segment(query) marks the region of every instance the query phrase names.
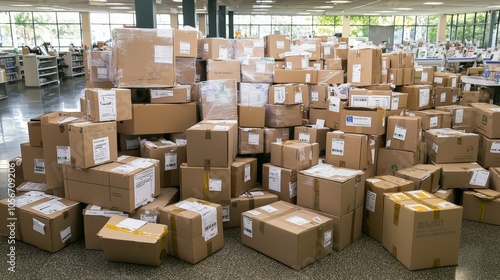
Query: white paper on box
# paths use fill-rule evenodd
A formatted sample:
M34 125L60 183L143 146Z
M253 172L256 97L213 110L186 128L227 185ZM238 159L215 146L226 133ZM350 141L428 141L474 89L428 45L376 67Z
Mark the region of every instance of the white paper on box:
M230 221L230 206L228 205L224 206L222 206L222 222L226 222Z
M109 137L103 137L101 138L97 138L92 140L93 146L93 156L94 164L100 164L106 162L110 160L110 152Z
M324 128L325 124L325 120L323 119L319 119L319 117L316 121L316 124L315 124L317 128Z
M452 103L456 103L458 100L458 96L457 95L453 95L452 98Z
M278 209L273 207L269 205L266 205L259 208L269 213L272 213L278 211Z
M222 179L218 179L210 178L209 181L209 191L216 191L218 192L222 191Z
M219 49L219 59L226 59L230 58L228 56L228 51L227 46L220 46Z
M376 193L368 190L367 191L365 207L368 210L372 212L375 212L376 206Z
M265 73L266 71L266 62L256 62L256 68L255 72L258 73Z
M434 80L435 83L442 84L443 80L443 78L441 77L435 77Z
M59 201L59 199L53 199L37 205L36 205L32 207L31 208L40 212L46 215L49 215L55 212L62 211L67 208L69 207Z
M426 72L422 72L421 77L421 82L427 82L428 80L428 73Z
M300 91L296 91L295 94L295 99L294 97L295 103L303 103L302 95L302 91L298 90Z
M47 184L43 183L31 182L29 181L24 184L16 189L18 191L25 191L23 192L30 191L39 191L43 192L43 191L47 190L48 187Z
M303 57L301 60L301 68L303 68L304 69L309 67L309 62L308 57Z
M396 124L394 131L393 138L403 141L405 141L407 129L404 127L397 125Z
M157 37L170 38L174 37L173 36L173 32L172 29L157 29Z
M39 233L43 235L45 235L45 229L44 231L45 224L44 224L38 220L34 218L32 218L33 220L33 230L34 230Z
M446 201L444 202L438 203L437 206L441 208L456 207L456 205L450 202Z
M423 107L429 105L429 101L430 89L420 89L419 92L419 107Z
M310 133L305 133L301 132L300 134L299 132L299 138L298 140L300 141L309 143L310 141Z
M250 237L251 238L253 237L252 232L252 220L254 220L250 217L245 215L243 215L243 231L245 235Z
M173 97L174 95L173 91L171 90L151 90L151 98L154 99L168 97Z
M331 47L327 46L325 46L324 49L324 54L325 56L329 56L331 53Z
M436 143L432 143L432 148L436 154L438 151L438 145Z
M340 138L333 138L332 141L332 146L331 153L332 155L343 156L344 154L344 150L345 140Z
M201 215L202 229L202 235L205 241L207 241L214 237L218 234L217 219L217 211L215 207L194 202L188 201L183 201L175 205L179 208L183 209L197 212Z
M250 181L251 179L251 164L247 163L246 165L245 163L244 172L244 182Z
M430 117L430 122L429 120L430 126L431 128L439 126L438 125L438 117L436 116L432 117Z
M209 50L209 44L208 43L204 43L204 52L208 52Z
M348 115L346 118L346 124L347 126L366 127L371 127L371 117L365 117Z
M177 168L177 154L175 153L165 153L165 171L172 170L176 170Z
M457 124L461 124L463 121L464 109L458 109L456 110L455 111L455 123Z
M255 197L256 196L263 196L264 194L264 192L260 191L250 191L250 193L249 191L250 195Z
M85 211L85 215L90 216L96 216L111 217L114 215L119 215L124 217L128 217L128 215L120 211L102 210L101 211L100 208L97 210L89 210Z
M368 106L379 107L381 107L388 110L391 108L391 97L389 96L373 95L375 96L368 96Z
M117 162L122 162L128 158L130 157L126 155L122 155L117 158Z
M311 101L315 102L319 101L319 92L317 90L313 90L311 93Z
M361 64L355 64L353 65L352 66L352 82L357 83L359 83L361 80Z
M45 174L45 164L44 159L36 158L34 160L34 173L37 174Z
M262 214L262 213L256 210L248 210L250 211L246 211L249 213L256 216Z
M277 40L276 43L277 50L278 49L285 49L285 42L281 40Z
M155 168L149 168L139 173L134 175L134 207L137 208L148 203L151 199L154 193L155 185Z
M351 95L351 100L352 106L360 107L364 107L368 106L368 96Z
M290 198L293 198L297 196L297 182L289 182L289 188Z
M490 153L500 153L500 142L494 141L491 146Z
M155 55L154 60L155 63L162 64L172 64L173 62L173 47L171 46L167 46L155 45L154 48Z
M99 117L99 121L112 121L116 120L117 116L116 96L116 92L114 91L109 91L99 90L98 93L98 103Z
M293 216L286 219L286 221L287 221L294 224L299 225L303 225L309 223L310 221L301 217L297 216Z
M339 97L333 96L331 97L329 97L329 111L337 112L337 114L340 110L340 103L341 99Z
M108 78L108 72L106 67L97 67L97 77L99 80L103 80Z
M332 234L332 230L327 230L329 231L325 231L323 235L323 246L324 248L329 247L331 246Z
M70 147L68 146L56 146L57 154L57 162L58 164L62 164L69 163L71 160L71 156Z
M259 145L260 135L257 133L249 133L248 140L248 144L250 145L254 145L258 146Z
M277 167L269 167L269 190L275 191L277 192L281 192L281 169Z
M253 46L246 45L243 47L243 51L244 55L248 56L252 56L253 54Z
M470 180L469 184L475 186L486 186L486 184L488 180L490 174L489 171L485 170L477 169L479 170L474 170L474 172Z
M286 64L286 69L291 70L293 67L293 63L291 61L287 61Z
M436 191L438 193L445 194L448 192L446 190L440 189Z
M189 41L180 41L180 53L183 54L190 54L190 48L191 46Z
M465 84L464 87L464 91L470 91L471 87L471 84Z
M141 168L128 164L124 164L119 166L118 166L110 170L111 171L113 172L126 174L131 173Z
M73 121L79 119L76 117L68 117L63 120L59 121L58 120L58 124L61 124Z
M157 162L156 160L147 158L139 158L127 163L130 165L140 168L147 168L154 165L155 162Z
M16 206L17 207L19 208L31 203L35 202L44 198L45 196L41 195L25 195L19 196L15 198Z
M274 87L274 102L277 103L284 103L285 101L285 88L284 86L280 86L278 87Z
M116 225L116 227L124 229L131 231L135 231L147 224L147 222L142 220L134 219L130 218L126 218Z
M456 87L457 85L457 79L458 78L454 77L452 79L451 87Z
M141 214L140 215L140 220L144 221L148 223L157 223L157 215L153 214L149 214L143 213Z
M307 73L305 77L305 81L306 83L310 83L311 81L311 74Z
M69 240L71 239L71 228L69 225L68 227L60 231L60 235L62 243L64 243Z
M139 147L139 139L137 138L133 138L135 139L126 139L126 149L129 150L138 149Z
M440 94L440 102L442 103L446 102L446 92L444 92Z

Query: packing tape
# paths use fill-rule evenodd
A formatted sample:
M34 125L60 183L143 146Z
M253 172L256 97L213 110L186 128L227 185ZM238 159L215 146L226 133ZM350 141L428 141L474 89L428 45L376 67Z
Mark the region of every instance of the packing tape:
M314 196L314 202L313 209L315 210L319 210L319 180L317 178L313 178Z
M205 160L204 163L203 182L203 194L204 200L208 200L209 198L209 190L210 172L210 160Z
M458 137L457 140L457 145L462 145L462 137Z
M318 260L324 253L324 249L322 245L323 244L323 240L322 236L323 226L319 226L319 223L318 223L314 221L309 222L316 227L316 231L317 235L316 238L315 255L314 253L315 260Z
M434 216L434 220L438 220L440 217L440 208L427 202L411 194L407 193L406 193L411 199L432 209L433 211Z
M210 129L206 129L205 134L205 139L207 140L211 140L211 131Z
M345 168L345 161L341 160L339 163L339 167L344 168Z
M265 218L261 220L260 219L259 230L263 235L265 228L265 223L271 220L276 219L291 213L298 210L296 209L298 208L292 208L287 210L286 210L281 213Z
M105 227L109 229L118 231L130 233L135 235L148 236L155 237L158 239L162 238L167 235L168 231L167 227L165 225L164 230L161 234L153 233L151 233L138 230L136 230L132 231L124 228L118 227L115 225L106 224Z
M254 198L250 193L249 200L249 209L254 209L255 207L255 203Z
M177 215L185 210L181 208L176 208L178 209L173 209L169 214L171 234L172 244L172 254L176 257L178 257L178 245L177 228L176 223L177 219Z
M482 201L480 207L479 221L483 221L485 216L487 202L486 201Z
M440 258L435 259L433 261L433 265L432 267L434 268L442 266L440 264Z
M396 258L397 258L397 251L398 251L396 246L393 245L391 254Z
M401 204L399 202L395 202L394 209L393 224L396 226L400 225L399 224L399 219Z

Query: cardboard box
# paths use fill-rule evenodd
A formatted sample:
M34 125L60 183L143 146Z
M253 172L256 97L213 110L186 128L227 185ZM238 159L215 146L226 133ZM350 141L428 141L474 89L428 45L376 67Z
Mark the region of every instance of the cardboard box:
M275 69L284 69L286 68L286 64L285 61L281 61L277 60L275 62Z
M138 208L131 213L130 217L150 223L160 223L160 210L165 207L172 204L179 202L180 198L180 192L179 188L173 187L169 187L165 188L161 188L159 195L155 197L154 201L150 202L145 205Z
M243 244L252 248L284 264L298 270L331 253L332 251L332 237L333 223L331 219L305 209L302 209L288 203L279 201L250 211L244 212L242 216L241 240Z
M237 82L241 82L241 66L239 60L216 60L208 59L207 62L207 80L222 80L226 79L230 80L231 79Z
M347 82L354 86L367 86L375 84L379 84L381 80L381 61L382 53L380 49L360 49L356 50L348 50Z
M263 164L262 187L267 191L273 194L277 195L279 200L295 204L297 203L297 171L280 167L267 163Z
M158 266L162 263L166 256L167 252L167 237L168 227L161 224L148 223L144 221L118 216L112 216L103 228L98 233L106 260L114 262L122 262Z
M468 163L461 163L439 164L436 165L442 168L440 184L443 189L466 188L483 189L487 189L489 186L489 181L490 173L485 169L475 162Z
M288 36L275 34L271 34L271 35L264 36L265 42L265 57L271 57L275 59L276 60L282 60L281 54L290 51L290 44L291 44L290 40Z
M437 87L438 86L447 87L460 88L460 83L461 79L459 78L462 77L458 74L448 73L439 72L435 72L434 75L434 80L433 85Z
M471 133L466 133L447 128L443 129L432 129L425 131L425 141L427 145L427 154L430 159L436 163L448 163L473 162L477 160L479 140L479 135Z
M363 207L358 207L358 208L350 212L346 215L341 216L337 216L326 213L319 211L314 211L329 218L333 221L332 248L336 251L340 251L356 240L361 237L362 233L363 211Z
M365 179L363 171L332 167L332 165L322 164L299 172L297 178L297 205L311 209L320 211L337 216L341 216L345 215L364 204L364 193Z
M22 160L22 158L21 156L17 156L9 161L9 169L13 170L14 178L15 179L14 181L15 187L17 187L22 183L25 181L24 176Z
M264 128L239 128L239 135L238 140L239 138L238 149L238 154L255 154L264 153Z
M318 79L318 70L307 69L297 70L275 69L274 83L313 83L311 84L317 83Z
M269 87L269 97L268 104L283 104L287 105L300 104L304 103L308 104L309 94L309 90L307 85L301 84L303 85L285 84L283 85L277 84Z
M244 193L253 188L257 185L257 158L250 158L236 157L231 166L231 195L233 198L239 196Z
M268 96L269 88L270 84L266 83L239 83L238 100L238 105L253 106L264 107L268 102Z
M324 61L322 60L317 60L315 61L309 61L309 67L314 69L317 70L325 70L324 67Z
M346 59L338 58L333 58L331 59L325 59L324 62L324 70L346 70L347 68L347 61Z
M339 97L335 96L330 96L328 99L328 109L326 112L326 119L325 124L326 126L331 128L332 129L340 129L341 117L341 112L348 104L348 102L346 102L342 101Z
M242 105L238 105L238 127L248 127L263 128L265 125L265 107L250 106Z
M386 110L379 107L356 107L346 106L341 112L341 116L340 129L345 132L352 133L364 134L377 135L385 135L385 112Z
M407 268L412 270L454 265L458 264L458 257L460 246L460 241L463 210L461 206L457 206L423 191L416 191L412 192L385 194L384 205L383 230L382 245Z
M309 55L295 54L291 55L287 55L285 58L285 62L286 66L285 69L290 70L308 69L309 67Z
M500 138L500 130L495 128L500 127L500 106L498 106L493 104L479 103L472 104L475 113L474 122L474 130L479 133L489 138L493 139Z
M407 108L413 110L421 110L428 109L432 108L432 104L431 100L432 96L432 86L428 85L413 85L411 86L404 86L399 90L408 94L408 99Z
M377 175L394 175L397 170L402 169L413 166L417 164L422 164L426 162L426 143L420 143L419 148L417 152L412 152L382 148L377 151L379 152L377 162Z
M204 60L197 59L196 62L196 82L206 81L207 80L206 73L207 73L206 68L206 61Z
M293 140L287 140L289 141L278 143L271 143L271 164L285 168L294 170L298 171L310 168L318 163L319 155L319 143L314 143L310 144L299 141Z
M202 167L207 165L207 163L212 167L229 167L236 156L238 147L238 129L235 121L209 121L205 122L202 122L187 129L186 134L187 140L189 144L187 147L187 162L190 167Z
M455 129L459 128L467 130L464 132L472 132L473 119L474 109L468 106L454 105L450 105L448 106L441 106L434 108L437 110L448 112L452 114L451 123L451 127Z
M318 127L315 125L310 125L308 126L299 126L294 128L294 140L298 140L307 143L318 143L320 152L326 149L326 145L327 133L331 130L326 127Z
M308 123L312 125L319 126L324 126L324 125L326 122L327 115L327 111L326 109L322 109L312 108L310 109L309 110L309 118Z
M328 98L330 95L329 90L329 86L327 85L322 84L320 85L309 85L309 108L328 109Z
M42 147L43 145L42 136L41 123L39 118L32 118L28 123L28 125L29 145L33 147Z
M458 101L459 89L457 88L445 87L434 87L434 96L433 100L434 106L432 107L443 106L452 105L457 103Z
M387 82L393 84L397 86L402 85L404 85L404 76L403 69L401 68L392 68L394 69L389 69L387 72Z
M97 234L106 224L112 216L117 215L128 218L128 215L121 211L114 211L107 209L102 208L101 206L93 205L88 205L83 211L83 221L84 229L85 245L85 249L90 250L102 250L101 241Z
M302 125L302 105L266 105L266 116L265 114L266 122L265 120L266 127L278 128L285 127L290 127Z
M366 179L365 189L366 189L364 210L363 214L363 232L379 242L382 242L383 228L384 202L384 193L404 192L413 190L414 186L413 182L408 180L390 175L385 175Z
M174 53L175 57L186 57L195 58L197 57L198 37L198 30L187 30L175 29L174 38Z
M422 136L421 117L401 116L390 116L388 119L387 133L386 138L386 148L409 151L414 152L418 151Z
M132 104L133 120L121 121L117 123L118 133L121 133L130 135L153 134L175 133L182 132L196 123L197 117L196 112L197 108L195 103L189 103L185 104Z
M264 39L239 39L233 41L234 45L234 58L236 59L250 57L265 57L265 44Z
M81 238L83 234L83 226L81 212L81 203L65 199L50 197L45 197L41 199L23 206L18 206L18 217L17 225L22 233L22 241L49 252L53 253L58 251Z
M299 49L304 52L307 52L309 55L309 60L317 60L321 59L321 39L315 38L306 38L304 39L296 39L292 41L294 47Z
M377 106L387 110L391 110L392 104L392 91L388 90L377 90L355 89L350 89L349 94L350 106L361 107L371 107L369 106L375 107Z
M288 140L290 140L290 128L265 128L264 130L265 144L265 153L270 153L271 151L271 143L276 142L284 142Z
M118 161L86 169L81 169L73 168L67 165L63 165L65 195L69 199L89 204L98 205L108 209L123 211L129 213L139 207L148 203L154 197L160 194L159 164L158 160L141 158L129 156L122 156Z
M414 53L412 52L403 52L402 54L401 52L402 58L402 68L409 68L413 69L414 67Z
M478 157L477 161L482 167L487 169L491 167L500 167L500 139L490 139L482 135L480 135L478 150Z
M235 198L231 198L230 211L229 209L230 216L229 221L223 223L224 228L228 228L241 227L241 214L246 211L252 210L258 207L264 206L278 201L278 196L267 191L257 188L255 188L244 193Z
M485 68L486 67L470 67L468 68L467 69L467 76L482 76L484 72Z
M181 201L191 197L205 200L214 203L221 204L224 209L228 209L231 196L231 167L215 167L211 166L201 167L193 167L186 164L181 164Z
M234 79L228 80L210 80L200 83L200 96L199 96L201 112L201 116L203 120L211 119L216 120L226 119L227 120L237 120L237 92L236 83Z
M422 190L426 191L430 193L434 193L438 190L439 186L440 179L441 173L441 167L435 165L427 164L417 164L417 165L396 171L395 176L410 180L414 182L414 190Z
M321 84L323 83L328 84L343 84L344 82L344 71L342 70L318 70L318 74L317 81L316 83Z
M87 119L93 122L118 121L128 120L132 119L132 101L130 89L112 89L108 90L96 89L90 89L85 89L86 109L86 115Z
M434 67L415 67L414 70L414 77L413 84L432 84L434 80Z
M460 100L459 105L467 106L471 104L471 103L475 103L480 102L480 91L465 91L465 90L461 92L461 96Z
M83 63L88 67L88 79L92 83L112 83L115 79L115 75L113 67L113 51L87 51L87 63Z
M159 161L159 171L160 187L180 186L180 168L181 164L187 162L187 145L180 145L164 139L163 138L157 139L150 138L151 140L145 139L141 140L141 157L155 159Z
M496 191L500 191L500 166L499 168L495 167L491 167L489 168L490 174L490 188Z
M446 128L451 128L452 115L448 112L438 110L428 109L430 110L416 111L408 111L406 115L413 116L417 116L421 117L422 127L423 130L435 129Z
M201 39L201 43L202 57L200 57L204 60L214 59L223 60L231 59L233 56L232 52L233 52L231 40L223 38L204 38L206 39Z
M116 74L116 85L120 88L136 88L159 87L171 87L175 85L174 60L174 29L165 29L161 30L153 29L123 28L117 28L112 30L113 52L113 64ZM142 65L145 63L150 66L146 68L138 68L137 65Z
M444 200L448 201L452 203L456 203L455 194L454 189L450 189L444 190L446 189L439 188L433 195Z
M22 165L23 171L23 179L30 181L46 183L46 171L44 155L42 147L33 147L28 144L30 143L21 143L20 146L21 152L21 156L24 161Z
M255 57L250 57L246 58L241 58L241 82L252 82L269 83L273 83L274 79L275 67L275 61L273 58Z
M183 103L187 103L191 102L191 85L178 85L172 88L154 89L149 89L150 100L152 104L168 104Z
M140 148L140 139L143 139L149 137L160 138L164 136L162 135L132 135L118 134L118 150L121 152L133 150L139 150Z
M391 110L399 110L403 109L404 111L407 107L408 99L408 93L396 92L392 92L392 99Z
M354 169L365 169L370 163L370 159L369 140L367 135L345 133L341 131L335 131L327 133L326 142L325 164L326 163L339 167Z
M403 84L406 85L412 85L414 80L414 69L412 68L404 68L403 71Z
M182 57L175 57L175 64L176 84L194 84L200 81L200 76L197 80L197 72L199 67L196 58ZM206 61L204 66L205 74L205 81L206 79Z
M348 43L345 42L343 43L334 44L333 51L334 55L333 53L334 58L340 58L347 61L348 60L348 56L349 48Z
M463 218L467 220L497 225L500 225L500 220L496 214L500 208L500 192L492 190L486 189L479 190L466 191L463 193L462 204L464 209Z

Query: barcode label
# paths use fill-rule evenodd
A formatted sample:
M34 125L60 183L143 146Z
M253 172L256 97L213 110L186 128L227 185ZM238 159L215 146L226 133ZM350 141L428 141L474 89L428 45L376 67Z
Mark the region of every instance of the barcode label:
M500 153L500 142L493 142L490 150L490 153Z
M218 234L217 217L217 211L215 207L195 202L187 201L183 201L175 205L176 207L187 210L194 211L200 214L202 219L202 235L205 241L207 241L214 237Z
M310 134L308 133L299 133L299 138L298 140L300 141L309 143L310 141Z
M393 137L394 138L403 141L405 141L407 129L403 127L396 125L394 130Z
M251 238L253 237L252 227L253 223L253 219L250 217L244 215L243 218L243 231L245 235Z
M34 173L39 174L45 174L45 166L44 159L35 158L34 161Z
M60 231L60 235L62 243L64 243L69 240L71 239L71 227L69 226L63 230Z
M222 179L211 179L213 178L209 179L209 191L215 191L219 192L222 191Z
M364 106L368 106L368 99L367 97L353 96L352 99L352 104L351 106L361 107Z
M213 230L217 225L217 223L215 222L210 224L206 226L205 226L204 230L208 232L209 231Z
M58 164L62 164L69 163L71 158L70 147L68 146L56 146L57 152L57 162Z
M177 168L177 154L175 153L165 153L165 171L172 170L176 170Z
M430 126L431 128L439 126L438 125L438 118L436 115L435 117L431 117L430 120Z
M333 138L335 139L332 139L332 146L331 153L332 155L343 156L344 154L344 143L345 143L344 139L337 138Z
M319 101L319 92L317 90L313 90L311 94L311 101L315 102Z
M230 206L228 205L222 207L222 220L223 222L227 222L230 221Z
M244 173L244 182L247 182L251 180L251 164L245 164Z
M249 133L248 140L248 144L251 145L258 146L260 141L260 137L258 133Z

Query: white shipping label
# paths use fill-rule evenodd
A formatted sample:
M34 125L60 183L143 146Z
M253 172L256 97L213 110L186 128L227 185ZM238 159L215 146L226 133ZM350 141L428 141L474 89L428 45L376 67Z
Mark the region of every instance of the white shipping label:
M108 72L106 67L98 67L97 70L97 78L101 80L109 79L108 78Z
M202 235L205 241L210 240L218 234L217 217L217 211L215 207L194 202L188 201L183 201L175 205L179 208L187 210L194 211L200 214L202 218Z
M266 71L266 63L264 62L257 62L256 65L256 73L265 73Z
M465 84L464 87L464 91L470 91L471 87L471 84Z
M354 64L352 67L352 82L355 83L360 83L361 81L361 64Z
M323 235L323 247L326 248L330 246L331 246L332 236L332 230L327 230L329 231L325 231Z
M312 82L311 81L311 74L307 73L309 74L306 74L305 78L305 82L308 83Z
M456 103L458 100L458 96L457 95L453 95L452 98L452 103Z
M191 46L189 41L180 41L180 53L183 54L190 54L191 50Z
M113 91L104 91L100 90L99 92L98 90L98 103L99 117L99 121L112 121L116 120L117 116L116 95L117 94Z
M319 63L314 63L313 66L314 69L317 70L323 70L321 68L321 64Z
M209 191L216 191L218 192L222 191L222 179L216 179L210 178L209 181Z
M457 87L457 78L455 77L453 78L452 79L451 87Z
M151 98L154 99L160 98L173 97L174 95L173 91L171 90L151 90Z
M289 188L290 198L293 198L297 196L297 182L290 182L289 184Z
M121 162L127 159L128 158L130 157L126 155L122 155L118 157L116 161L119 162Z
M364 107L368 106L368 96L351 95L351 101L352 105L350 106L360 107Z
M247 163L249 164L245 164L244 171L244 182L247 182L251 180L251 164Z
M291 61L287 61L289 62L286 62L286 69L291 70L293 67L293 63Z
M20 191L26 192L29 191L39 191L43 192L43 191L47 190L48 186L44 183L40 183L32 182L29 181L20 186L15 190Z
M393 138L403 141L405 141L407 129L404 127L397 125L396 124L394 131Z
M293 216L286 219L286 221L287 221L294 224L299 225L303 225L309 223L310 221L301 217L297 216Z
M103 137L101 138L97 138L92 140L93 146L93 154L94 164L100 164L106 162L110 160L110 152L109 137Z
M325 125L325 120L323 119L319 119L319 117L316 121L316 127L321 128L323 128Z
M249 133L248 138L248 144L250 145L254 145L258 146L259 145L260 137L258 133Z
M399 96L393 96L392 99L391 110L397 110L399 107Z
M249 191L250 195L255 197L256 196L261 196L265 195L265 193L261 191L250 191L250 193Z
M302 92L303 91L296 91L295 94L295 103L303 103Z
M165 171L172 170L176 170L177 168L177 153L165 153Z
M441 93L440 98L440 102L442 103L446 102L446 92L442 92L444 93Z
M136 139L126 139L126 149L129 150L138 149L139 147L139 138L134 138Z
M134 175L134 204L135 208L139 207L148 203L151 199L154 193L155 185L155 168L149 168L139 173Z
M41 194L36 196L26 195L19 196L15 198L16 207L18 207L19 208L31 203L35 202L44 198L45 197Z
M376 193L368 190L367 192L366 199L365 208L368 210L372 212L375 212L376 206Z
M327 56L331 55L331 47L329 47L325 46L324 49L324 55Z
M488 180L490 174L489 171L485 170L474 170L474 172L470 180L469 184L475 186L486 186L486 184Z
M277 49L285 49L285 42L280 40L278 41L276 41L276 45Z
M257 216L261 214L262 214L262 213L256 210L251 210L247 211L247 213Z
M146 221L130 218L126 218L116 225L116 227L124 229L131 231L135 231L142 227L142 226L146 225L147 222Z
M228 50L227 46L220 46L219 49L219 59L228 59Z
M337 97L333 96L334 97L329 97L329 111L338 112L336 113L340 112L340 105L341 99Z
M126 174L131 173L141 168L130 164L125 164L118 166L110 170L117 173L121 173Z
M389 109L391 108L391 97L389 96L382 96L378 95L380 96L369 96L368 101L368 106L379 107L381 107L388 110Z
M332 155L343 156L344 154L344 150L345 140L343 139L337 138L333 138L332 141L332 146L331 153Z
M147 214L143 213L141 214L140 215L140 220L144 221L148 223L157 223L157 217L158 219L157 215L153 214Z
M317 90L313 90L311 93L311 101L316 102L320 101L319 100L319 92Z
M432 148L435 153L439 152L438 151L438 145L436 143L432 143Z
M226 222L230 221L230 206L228 205L222 207L222 222Z
M70 147L68 146L56 146L57 152L57 162L58 164L62 164L69 163L71 160L71 156Z
M301 65L302 63L301 68L303 68L304 69L309 67L309 62L308 57L303 57L301 60Z
M43 235L45 235L45 229L44 231L45 224L34 218L32 218L33 222L33 230Z
M45 164L44 159L35 158L34 161L34 173L37 174L45 174Z
M419 107L423 107L429 105L429 101L430 89L420 89L419 94Z
M429 123L430 121L430 126L431 128L439 126L438 125L438 117L436 116L434 117L430 117Z
M60 231L60 235L62 243L64 243L69 240L71 239L71 227L69 226L63 230Z
M284 103L285 101L285 87L279 86L281 87L274 87L274 103Z
M67 208L69 207L59 201L59 199L53 199L51 200L50 200L32 207L32 209L36 210L46 215L49 215L55 212L62 211Z
M252 56L253 54L253 46L251 46L245 45L243 51L244 55L248 56Z
M171 46L167 46L155 45L154 48L155 55L154 62L160 64L172 64L173 62L173 47Z
M204 52L208 52L209 50L209 44L208 43L204 43Z
M493 142L492 141L491 150L490 148L490 153L500 153L500 142L495 142L497 141Z
M269 167L269 190L270 190L281 193L281 169L276 167Z
M459 109L455 110L455 124L459 124L463 123L464 109Z
M243 231L245 235L251 238L253 237L252 232L252 224L253 226L252 220L253 220L252 218L245 215L243 215Z
M273 207L269 205L264 205L266 206L259 207L263 210L269 213L272 213L278 211L278 209Z
M157 29L157 37L169 38L173 38L173 29Z
M346 115L346 124L347 126L364 127L371 127L371 117L365 117L348 115L347 117Z
M443 82L443 78L441 77L435 77L434 80L435 83L442 84Z
M303 132L299 133L299 138L298 140L300 141L309 143L310 141L310 133L301 133Z
M421 82L427 82L428 80L428 73L426 72L422 72L421 77Z

